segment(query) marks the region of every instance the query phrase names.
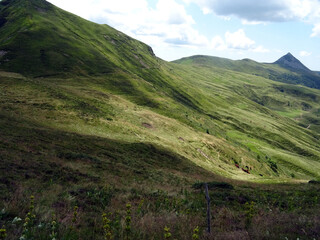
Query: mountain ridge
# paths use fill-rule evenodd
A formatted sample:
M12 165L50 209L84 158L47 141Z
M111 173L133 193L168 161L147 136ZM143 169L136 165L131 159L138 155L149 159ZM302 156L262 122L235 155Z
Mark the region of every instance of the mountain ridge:
M193 65L204 66L208 68L215 67L221 68L244 73L251 74L264 77L272 80L296 85L300 84L308 87L320 89L320 78L317 73L312 71L307 68L298 60L291 54L286 54L279 59L273 63L260 63L250 59L234 60L229 59L210 56L200 55L190 56L192 57L186 57L173 61L173 63L188 65Z

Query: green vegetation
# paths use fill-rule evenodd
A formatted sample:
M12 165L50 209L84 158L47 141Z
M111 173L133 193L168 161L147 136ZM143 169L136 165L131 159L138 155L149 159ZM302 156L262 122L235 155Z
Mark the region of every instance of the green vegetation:
M190 239L280 239L319 239L319 185L305 184L296 185L294 189L289 185L266 186L262 185L258 186L235 183L233 189L210 189L212 219L211 234L206 233L206 203L203 190L191 190L188 185L178 191L146 191L142 188L127 190L113 188L113 200L105 207L94 205L91 198L85 198L80 194L72 194L73 198L60 195L60 201L50 206L40 204L45 198L35 198L34 210L35 216L32 222L28 223L28 236L24 234L24 239L48 239L52 240L54 235L57 239ZM1 211L1 222L6 227L8 235L6 239L17 239L21 232L25 233L25 225L20 217L27 208L27 200L14 198L16 202L7 202L6 208ZM71 204L80 203L79 207L72 211ZM17 204L25 209L21 212L17 212L18 207L13 204ZM53 211L57 214L53 221L50 215ZM79 188L78 193L88 190ZM108 212L103 214L101 219L101 211ZM13 217L20 220L11 221ZM124 204L128 200L132 204ZM3 228L3 234L7 234Z
M296 59L289 53L272 64L267 64L259 63L249 59L237 60L236 61L228 59L221 58L208 56L204 56L200 55L184 58L174 61L176 63L187 65L195 65L210 69L213 68L217 68L235 71L263 77L272 80L285 83L294 84L298 84L309 87L313 88L320 89L320 78L318 72L314 72L305 67L300 61ZM293 60L291 67L289 62ZM285 62L282 60L285 59Z
M212 204L212 234L208 239L283 239L319 239L320 117L320 90L291 84L283 80L269 77L286 75L304 77L303 73L294 73L277 65L260 64L250 60L234 61L224 59L201 57L201 63L192 61L198 57L189 58L173 63L166 62L154 56L151 48L106 25L95 24L68 13L42 0L2 0L0 6L0 238L15 239L20 237L42 239L164 239L164 234L171 239L205 239L205 219L206 205L202 188L204 182L208 182ZM29 195L35 195L35 203L30 202Z

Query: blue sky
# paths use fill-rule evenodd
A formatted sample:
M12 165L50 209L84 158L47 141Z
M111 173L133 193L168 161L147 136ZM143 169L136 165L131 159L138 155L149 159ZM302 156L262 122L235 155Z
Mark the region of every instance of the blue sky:
M273 62L289 51L308 67L313 70L320 70L320 0L133 0L48 0L59 7L89 20L103 24L107 24L151 46L158 57L169 61L192 55L201 54L237 59L249 58L261 62Z

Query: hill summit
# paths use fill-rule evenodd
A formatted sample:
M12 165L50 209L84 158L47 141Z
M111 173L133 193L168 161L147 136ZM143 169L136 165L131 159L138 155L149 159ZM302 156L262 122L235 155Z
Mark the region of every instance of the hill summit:
M277 64L283 67L284 68L291 70L293 70L298 71L296 70L303 71L310 71L310 69L309 69L304 65L296 58L290 53L290 52L283 56L274 63Z
M104 74L113 72L119 70L136 72L136 69L147 69L157 67L158 61L150 47L143 43L138 41L107 25L93 23L65 11L43 0L5 0L0 2L0 65L3 70L20 73L31 76L49 76L65 74L90 75Z

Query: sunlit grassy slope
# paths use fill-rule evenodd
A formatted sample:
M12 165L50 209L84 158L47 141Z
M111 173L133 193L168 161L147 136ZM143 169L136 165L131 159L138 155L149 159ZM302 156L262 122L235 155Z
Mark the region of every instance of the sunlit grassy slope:
M59 9L42 0L5 0L0 3L0 70L0 109L1 121L0 148L2 168L2 176L12 180L12 184L19 182L32 183L40 178L49 179L61 168L77 179L88 178L93 181L116 181L124 176L130 176L126 183L152 180L153 184L178 182L220 176L236 179L260 182L303 181L320 177L320 143L319 138L320 90L273 81L268 78L271 70L277 74L289 74L289 71L278 66L268 66L251 61L233 62L234 66L227 68L219 65L201 66L197 64L186 64L168 63L154 56L151 48L106 25L95 24ZM61 171L57 181L72 181ZM30 170L34 166L40 169L40 176ZM259 70L259 74L251 74L251 66ZM6 187L10 188L11 181Z

